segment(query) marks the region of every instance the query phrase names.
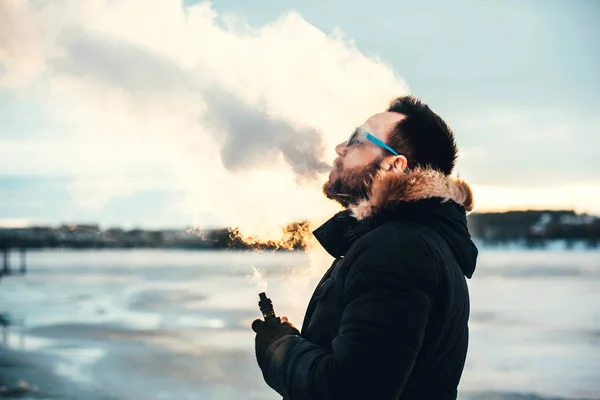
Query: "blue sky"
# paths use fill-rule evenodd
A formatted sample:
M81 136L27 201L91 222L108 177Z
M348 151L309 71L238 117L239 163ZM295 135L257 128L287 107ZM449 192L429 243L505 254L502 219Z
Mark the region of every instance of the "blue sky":
M454 129L461 152L459 171L481 194L478 210L533 207L570 208L600 214L600 143L598 110L600 106L600 3L595 1L413 2L392 1L348 2L337 1L244 1L218 0L210 8L220 29L232 38L256 35L255 41L267 41L261 26L288 32L305 28L307 40L319 40L311 25L330 38L342 32L346 48L354 47L368 59L373 82L384 90L390 71L407 82L411 92L432 106ZM165 150L164 142L155 142L155 153L130 152L143 143L131 138L132 148L112 152L116 142L98 143L93 126L119 127L124 120L135 130L142 129L134 111L112 121L112 104L135 92L135 103L155 107L145 93L147 80L166 93L185 92L177 88L204 75L181 75L164 60L188 67L193 63L175 50L179 44L174 33L171 46L168 32L179 30L177 9L149 1L146 6L155 24L164 20L165 47L158 46L150 28L146 36L135 34L145 28L135 0L125 0L132 10L122 9L122 30L109 31L90 9L67 2L63 9L55 5L59 17L56 23L34 1L21 10L8 10L8 26L25 26L18 31L0 30L0 41L7 49L0 48L0 95L0 221L25 221L29 223L98 222L103 225L182 226L195 221L190 215L201 215L203 225L233 220L208 202L189 213L182 212L182 200L190 198L189 182L177 185L182 167L172 167L172 158L183 158L181 142ZM314 101L333 110L331 118L345 113L338 100L344 93L323 95L316 88ZM212 39L188 20L185 35L203 43ZM223 64L229 69L218 82L239 83L228 79L246 66ZM70 14L90 22L73 33ZM304 19L302 23L292 20L275 23L292 10ZM357 102L352 121L369 117L370 108L361 113ZM104 175L104 160L114 156L114 169ZM211 197L210 190L194 189L194 198ZM339 67L350 70L364 61L350 61ZM249 58L256 62L271 50L262 50ZM341 141L346 133L330 134L331 142ZM198 2L186 2L186 10L199 10ZM359 71L346 84L350 91L360 75ZM96 147L106 150L106 156L91 156ZM286 96L278 93L272 102L287 103ZM69 58L54 50L61 46L71 52ZM321 64L300 59L310 69ZM86 112L95 123L81 123ZM190 117L176 119L185 127ZM204 178L192 181L202 188ZM284 194L272 197L285 202ZM38 25L48 30L41 36ZM291 99L296 95L292 88L288 90ZM304 123L317 117L302 117ZM238 95L246 95L241 84ZM234 178L226 181L236 187ZM296 56L293 47L288 57ZM262 157L247 161L258 163Z

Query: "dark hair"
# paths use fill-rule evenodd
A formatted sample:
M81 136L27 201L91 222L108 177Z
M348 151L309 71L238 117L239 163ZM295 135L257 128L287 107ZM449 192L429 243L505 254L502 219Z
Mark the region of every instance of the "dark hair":
M446 175L450 175L454 168L458 152L453 133L449 126L425 104L410 95L394 99L390 104L387 111L403 114L405 118L396 124L388 139L388 145L400 153L406 156L409 168L419 167L428 167L442 172Z

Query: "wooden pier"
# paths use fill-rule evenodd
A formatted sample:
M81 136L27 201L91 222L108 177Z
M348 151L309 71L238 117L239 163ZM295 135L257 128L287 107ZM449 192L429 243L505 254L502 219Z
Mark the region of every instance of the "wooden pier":
M27 274L26 247L13 248L6 246L2 246L0 250L2 254L2 262L0 272L0 276L10 275L14 273L11 268L11 250L19 251L20 255L19 269L18 273L23 274Z

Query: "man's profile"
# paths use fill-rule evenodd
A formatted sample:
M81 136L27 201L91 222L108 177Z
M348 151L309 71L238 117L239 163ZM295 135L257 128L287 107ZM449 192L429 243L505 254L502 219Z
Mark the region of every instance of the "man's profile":
M256 333L256 355L266 383L287 400L364 399L386 400L399 399L439 400L456 399L458 386L464 367L468 343L469 296L466 280L474 273L478 252L467 229L466 214L473 206L473 195L467 183L452 176L457 156L457 148L452 131L429 107L412 96L395 98L386 111L372 116L352 133L348 140L336 146L337 157L323 191L327 197L339 203L345 208L313 232L319 242L335 260L317 286L309 303L300 333L285 317L280 325L269 325L258 319L252 326Z

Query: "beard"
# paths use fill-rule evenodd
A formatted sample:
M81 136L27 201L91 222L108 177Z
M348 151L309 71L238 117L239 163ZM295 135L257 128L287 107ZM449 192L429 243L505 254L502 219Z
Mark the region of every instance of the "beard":
M337 175L334 180L330 180L324 184L322 190L326 197L335 201L346 208L351 205L356 204L362 200L368 199L373 181L379 169L382 158L378 158L370 163L365 167L358 167L343 171L339 165L336 168Z

